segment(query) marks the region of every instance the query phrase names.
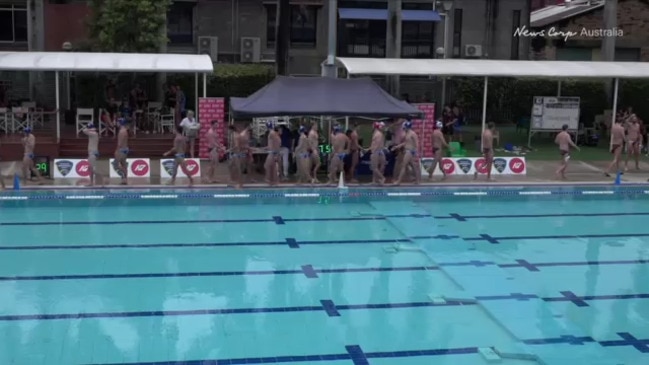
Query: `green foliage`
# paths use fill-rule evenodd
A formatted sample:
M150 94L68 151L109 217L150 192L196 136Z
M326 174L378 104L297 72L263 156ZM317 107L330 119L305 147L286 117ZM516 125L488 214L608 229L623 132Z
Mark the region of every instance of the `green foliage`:
M91 16L88 24L92 48L96 51L107 52L133 52L138 53L157 52L160 46L167 41L166 36L161 30L166 23L166 16L171 0L90 0Z
M529 117L532 106L532 100L534 96L551 96L557 94L558 81L542 79L489 78L487 115L497 115L505 110L511 112L514 121L524 117ZM595 116L612 107L607 101L606 84L603 80L588 81L570 80L561 80L561 96L577 96L581 98L581 105L580 118L587 126L593 122ZM483 99L483 79L477 78L460 78L454 81L455 92L465 109L481 110ZM642 95L646 95L649 90L649 84L645 80L635 82L622 82L620 88L620 97L618 105L642 105Z

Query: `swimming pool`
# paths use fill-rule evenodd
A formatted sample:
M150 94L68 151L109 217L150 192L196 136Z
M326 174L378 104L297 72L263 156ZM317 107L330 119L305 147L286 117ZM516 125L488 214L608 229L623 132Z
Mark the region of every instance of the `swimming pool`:
M577 187L569 188L539 186L460 189L264 190L65 190L42 192L13 192L0 194L0 364L299 364L371 365L468 364L567 364L646 365L649 359L649 268L648 187Z

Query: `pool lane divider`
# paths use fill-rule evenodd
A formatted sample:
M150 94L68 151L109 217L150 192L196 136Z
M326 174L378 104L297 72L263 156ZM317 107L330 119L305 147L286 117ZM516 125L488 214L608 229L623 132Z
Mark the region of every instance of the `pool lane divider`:
M194 192L172 193L167 192L153 193L136 193L132 192L106 193L102 194L98 189L89 194L72 190L62 193L60 189L51 195L48 190L27 192L6 192L0 193L0 201L45 200L77 200L150 199L170 200L181 199L238 199L261 198L316 199L324 197L347 197L351 198L370 197L406 198L411 197L452 197L515 196L575 195L596 196L623 195L649 195L649 189L638 187L605 187L599 190L582 189L574 186L539 187L538 190L522 190L530 188L525 186L499 186L495 185L490 187L479 187L486 190L475 190L458 191L447 187L429 188L419 191L401 191L377 190L364 188L356 189L332 189L316 192L300 193L296 192L258 191L247 193L229 193L225 191L217 193L205 192ZM457 186L461 189L467 187Z

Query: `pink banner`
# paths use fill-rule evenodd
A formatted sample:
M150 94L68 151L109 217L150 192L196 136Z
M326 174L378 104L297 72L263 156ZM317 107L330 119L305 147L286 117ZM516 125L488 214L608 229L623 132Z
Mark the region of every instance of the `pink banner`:
M218 120L217 136L218 140L225 145L227 145L227 122L225 119L225 102L224 98L199 98L198 116L198 120L201 126L199 136L200 136L199 155L201 159L209 158L209 154L207 140L205 137L210 127L213 120Z
M413 129L418 135L421 146L421 151L422 157L433 157L432 146L432 136L435 120L435 103L423 103L421 104L412 104L424 113L424 118L422 119L412 120L413 124Z

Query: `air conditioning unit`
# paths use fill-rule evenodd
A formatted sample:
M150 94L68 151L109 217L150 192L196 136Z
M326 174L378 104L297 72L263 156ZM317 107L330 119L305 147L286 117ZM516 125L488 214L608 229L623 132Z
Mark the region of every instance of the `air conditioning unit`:
M213 62L218 62L218 37L202 36L198 38L198 54L206 54L210 56Z
M480 45L475 45L467 44L469 45L465 45L465 51L464 53L465 57L470 58L478 58L482 57L482 46Z
M245 63L259 63L261 59L261 39L258 37L241 37L241 41L240 62Z

